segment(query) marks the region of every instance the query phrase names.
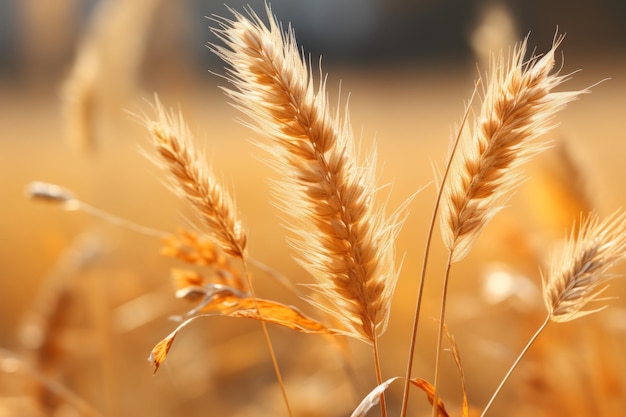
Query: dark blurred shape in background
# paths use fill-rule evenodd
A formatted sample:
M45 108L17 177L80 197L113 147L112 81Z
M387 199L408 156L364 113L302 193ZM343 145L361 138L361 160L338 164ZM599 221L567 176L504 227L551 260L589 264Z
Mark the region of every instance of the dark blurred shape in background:
M613 54L622 55L626 54L626 3L622 0L557 0L549 2L534 0L519 1L453 0L384 1L380 0L323 0L309 1L275 0L271 4L280 21L289 22L296 28L300 45L315 58L323 53L325 60L352 65L408 65L429 66L475 59L471 46L472 35L489 10L499 7L514 24L517 39L530 32L539 50L545 50L557 27L567 34L568 59ZM67 70L80 37L97 2L93 0L56 0L52 3L33 0L9 0L0 2L0 70L5 77L56 79ZM213 38L208 29L211 23L205 16L228 14L224 3L240 12L248 3L257 11L262 9L262 1L187 0L161 3L152 29L144 68L157 68L186 63L201 72L219 65L204 45Z

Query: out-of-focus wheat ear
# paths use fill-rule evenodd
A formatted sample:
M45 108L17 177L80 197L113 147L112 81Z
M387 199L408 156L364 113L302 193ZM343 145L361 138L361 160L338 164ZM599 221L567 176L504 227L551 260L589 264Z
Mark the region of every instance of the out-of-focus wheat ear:
M607 281L616 277L608 271L626 258L626 213L618 211L601 221L596 213L590 213L585 219L581 220L580 225L571 232L559 254L553 257L548 272L543 274L543 289L544 301L548 310L551 322L566 322L602 310L605 306L589 310L584 308L592 301L599 301L598 297L607 287Z
M105 107L113 108L117 111L135 89L135 83L140 67L148 37L149 28L156 9L163 0L144 0L140 1L100 1L94 9L85 32L80 41L75 60L62 88L62 107L66 121L66 129L70 146L82 151L94 151L98 136L104 134L98 130L98 122Z
M340 115L329 109L324 77L315 86L310 71L310 66L300 54L292 29L283 32L268 6L267 13L269 24L265 24L259 16L249 10L249 18L234 11L234 20L216 19L220 27L213 30L224 45L211 47L230 66L227 77L233 88L225 90L238 108L252 120L251 127L270 140L264 146L268 151L268 163L281 175L274 192L278 206L289 215L289 226L295 237L291 242L300 263L317 280L314 289L322 295L315 304L338 318L352 336L371 342L384 332L388 317L391 297L397 278L394 241L402 216L385 217L383 205L377 205L375 201L377 186L373 156L360 165L357 160L354 140L347 113Z
M474 119L470 134L466 135L453 161L449 178L445 185L441 215L441 229L445 245L452 253L452 262L457 262L466 256L482 230L504 205L517 185L523 180L520 166L546 147L549 143L536 140L555 126L554 116L569 103L588 90L557 92L552 91L568 79L571 75L560 75L559 70L554 71L556 51L562 40L563 36L556 36L551 49L544 56L535 56L524 62L527 40L516 47L509 58L505 59L502 53L492 62L480 112Z
M171 187L173 191L190 202L209 233L224 252L235 257L244 258L246 251L247 238L245 229L239 217L233 201L226 190L217 179L209 166L199 155L195 149L194 138L185 123L181 113L165 109L156 95L153 107L155 115L153 119L145 116L140 118L150 133L150 138L159 158L154 161L169 172Z

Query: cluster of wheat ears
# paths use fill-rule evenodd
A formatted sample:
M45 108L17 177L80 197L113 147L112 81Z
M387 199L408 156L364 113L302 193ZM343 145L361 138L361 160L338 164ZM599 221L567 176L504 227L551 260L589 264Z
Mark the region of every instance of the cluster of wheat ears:
M382 416L388 415L384 391L394 382L404 384L400 416L406 416L412 386L424 392L432 405L432 416L446 416L445 399L440 398L440 366L444 345L451 343L455 360L463 375L455 341L445 325L446 302L452 266L465 258L485 227L502 208L524 178L520 167L549 146L544 135L554 127L556 113L588 90L556 91L572 74L561 75L554 59L563 37L557 34L548 53L528 57L526 40L509 52L494 56L487 76L478 81L442 169L436 175L437 196L434 204L419 278L419 283L405 375L385 378L381 372L380 340L386 330L399 271L394 241L406 218L411 199L389 214L377 183L375 150L360 159L347 111L330 107L324 73L314 76L311 63L300 51L291 28L284 29L267 7L268 24L250 9L244 14L233 11L232 19L214 18L219 43L210 48L228 64L226 94L247 117L249 126L263 139L258 142L268 164L278 173L274 184L274 202L285 212L293 255L314 280L303 297L320 311L320 320L308 317L292 306L256 296L249 268L262 266L289 288L294 288L290 281L249 255L247 231L232 197L194 147L194 140L179 111L168 110L156 97L151 109L137 117L146 127L154 147L153 158L168 174L172 190L189 202L199 217L201 235L186 231L165 238L164 254L179 258L190 264L211 267L211 274L178 270L175 275L176 296L196 303L182 324L155 346L150 357L156 371L166 358L179 331L197 317L223 315L259 320L283 396L287 415L294 416L266 324L275 324L301 332L351 337L372 346L376 375L369 394L354 406L353 417L363 416L379 403ZM618 211L603 219L594 212L582 214L542 275L546 317L480 413L485 415L516 365L548 324L571 321L604 308L602 304L589 307L589 302L597 302L612 275L609 270L626 257L626 214ZM437 279L443 279L438 326L434 378L431 382L413 375L413 363L430 247L437 219L448 255L447 264ZM32 196L60 202L71 208L90 208L62 189L38 183L31 188ZM470 408L464 391L461 415L470 416Z

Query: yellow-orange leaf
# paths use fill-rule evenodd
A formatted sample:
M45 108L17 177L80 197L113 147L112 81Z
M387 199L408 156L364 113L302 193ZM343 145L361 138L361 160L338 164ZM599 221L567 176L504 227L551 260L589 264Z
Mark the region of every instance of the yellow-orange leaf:
M283 326L300 332L309 333L337 333L332 330L327 328L321 323L305 316L298 310L294 307L271 301L257 298L256 307L253 298L246 298L240 300L239 304L237 309L228 315L234 317L241 317L259 320Z
M415 378L411 379L411 383L426 393L428 400L431 405L433 404L434 394L434 386L425 380L421 378ZM438 415L444 417L450 417L446 410L443 401L438 397L437 403Z
M336 334L341 333L326 327L321 323L302 314L296 308L268 300L258 299L256 305L252 297L241 298L229 292L215 294L212 300L202 307L203 312L208 309L218 312L214 314L201 314L190 318L181 324L171 333L154 347L148 360L155 366L155 373L165 359L178 332L192 321L201 317L207 317L224 316L255 319L289 328L303 333ZM258 304L258 312L256 306Z
M160 365L164 361L179 330L181 326L165 338L156 344L152 350L150 355L148 359L154 366L154 373L156 373Z

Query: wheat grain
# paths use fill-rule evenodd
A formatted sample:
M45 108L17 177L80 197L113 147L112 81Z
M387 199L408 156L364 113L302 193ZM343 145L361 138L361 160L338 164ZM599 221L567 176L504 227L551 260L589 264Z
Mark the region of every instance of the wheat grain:
M601 221L596 213L591 213L585 219L581 221L577 231L573 230L566 241L560 254L552 258L549 271L542 275L544 301L548 309L550 320L556 322L567 322L603 309L604 307L588 310L584 309L589 302L597 300L599 295L606 289L607 281L615 276L607 271L626 258L626 213L618 211Z
M556 126L553 120L556 113L587 90L560 92L552 91L571 77L553 72L556 50L564 37L557 36L550 51L540 58L536 56L525 62L526 40L517 47L507 62L502 54L492 64L480 112L474 121L471 131L467 133L461 142L460 152L453 158L451 173L444 189L444 201L441 219L442 234L446 247L452 252L452 262L457 262L466 256L481 231L502 207L522 178L519 167L547 146L546 142L535 140Z
M235 20L219 19L220 28L213 30L227 47L212 46L216 53L230 65L229 80L235 88L226 91L239 109L252 119L254 129L270 139L270 144L264 146L272 157L270 163L283 178L274 189L278 206L292 217L289 227L298 237L292 243L299 261L316 278L314 288L324 296L324 302L312 302L340 319L350 335L369 341L373 340L384 331L388 318L391 298L397 278L394 262L394 238L401 222L397 217L384 218L383 207L375 207L375 156L373 152L363 165L358 163L347 111L343 117L330 112L324 78L316 88L307 65L299 53L293 30L283 33L268 7L269 26L265 25L255 12L249 11L250 19L234 11Z
M155 97L154 111L156 116L154 120L145 116L141 118L148 130L154 146L161 159L161 165L170 172L172 189L191 203L209 232L214 238L222 250L227 254L240 258L244 257L246 250L247 239L245 230L239 217L233 201L227 192L217 180L210 167L198 157L194 145L194 140L190 131L186 125L180 112L168 111L162 105L157 97Z

